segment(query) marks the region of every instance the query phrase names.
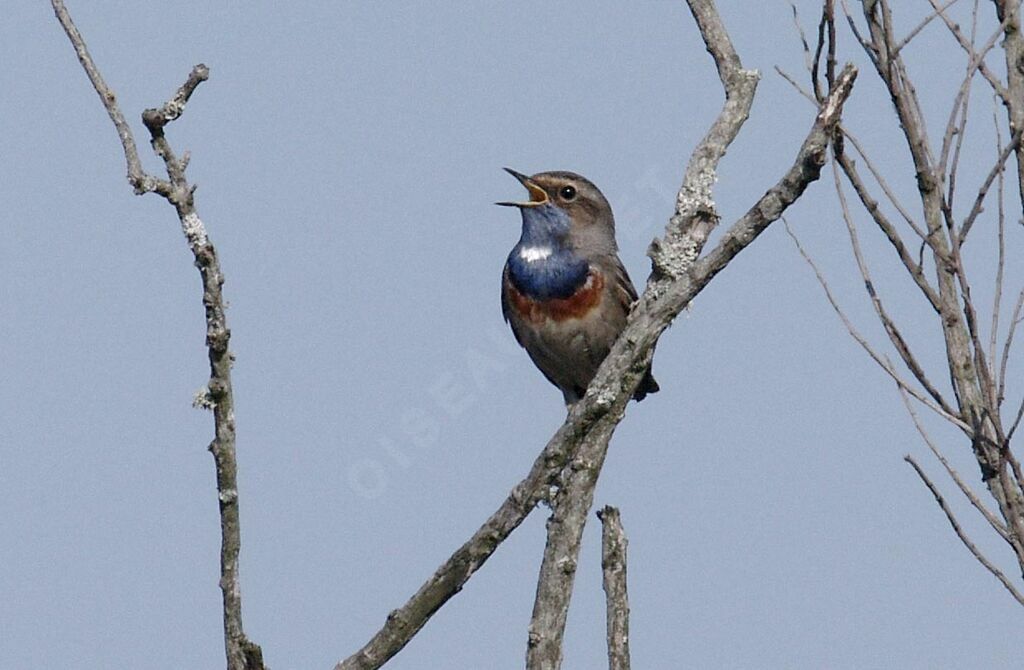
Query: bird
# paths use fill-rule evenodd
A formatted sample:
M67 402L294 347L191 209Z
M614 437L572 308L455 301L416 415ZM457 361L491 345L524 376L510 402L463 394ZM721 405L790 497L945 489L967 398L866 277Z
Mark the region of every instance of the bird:
M565 171L542 172L530 176L504 168L528 190L529 200L521 202L501 202L497 205L519 208L522 219L521 237L509 254L502 273L501 302L503 315L515 338L546 378L561 391L567 407L582 399L597 370L625 326L630 309L637 299L636 291L618 255L613 214L607 199L591 181L576 173ZM660 389L649 367L633 396L638 401Z

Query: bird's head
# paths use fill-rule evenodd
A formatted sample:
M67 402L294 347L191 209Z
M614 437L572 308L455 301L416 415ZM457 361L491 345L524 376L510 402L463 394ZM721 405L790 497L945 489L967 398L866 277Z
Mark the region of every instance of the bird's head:
M577 252L584 255L615 252L614 221L610 205L599 189L587 179L575 173L563 171L543 172L530 177L505 167L507 172L517 179L528 191L529 200L520 202L500 202L496 204L519 208L522 214L524 238L539 240L544 238L571 246Z

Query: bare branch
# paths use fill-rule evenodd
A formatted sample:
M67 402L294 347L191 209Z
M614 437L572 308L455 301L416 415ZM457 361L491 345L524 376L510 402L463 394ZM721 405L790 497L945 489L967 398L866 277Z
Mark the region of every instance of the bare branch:
M712 188L718 163L748 117L759 78L757 71L744 69L716 10L713 0L687 0L690 10L697 24L708 51L714 59L726 98L723 108L690 158L676 202L675 212L671 218L663 241L655 240L647 253L651 257L654 275L668 275L693 263L719 219L712 196Z
M935 311L941 315L942 309L938 295L925 276L920 262L914 260L893 224L879 207L878 203L871 195L857 170L855 163L843 152L835 152L835 158L853 187L864 208L887 238L911 277ZM881 178L876 174L876 181ZM852 143L856 146L856 140Z
M838 166L834 160L833 165L834 184L841 208L842 216L847 229L855 259L866 289L875 311L894 347L907 367L922 386L942 409L950 415L956 413L929 379L894 322L887 312L875 287L861 249L855 225L851 216L840 178Z
M799 253L812 270L825 293L828 301L850 335L865 351L895 382L897 386L931 409L937 414L970 435L972 431L971 427L959 418L945 411L932 400L905 381L887 360L877 352L856 328L837 301L827 281L818 266L804 248L788 224L784 221L785 229L793 241Z
M970 42L963 34L958 25L946 15L944 9L939 6L936 0L929 0L930 4L946 25L950 32L954 36L961 47L969 56L972 60L976 60L976 54ZM1003 100L1007 100L1010 93L1000 80L985 63L983 59L978 59L978 69L997 95Z
M744 90L739 88L741 80L756 80L757 75L750 71L744 70L738 54L712 0L687 0L688 6L700 31L708 53L712 56L727 97ZM718 147L707 147L713 151L717 151ZM735 137L737 130L730 134Z
M956 180L965 132L969 114L971 83L973 79L974 70L969 67L954 103L947 125L946 133L944 137L938 165L940 170L948 173L948 183L944 206L951 234L955 234L955 221L952 215L956 190ZM952 159L948 157L952 150Z
M99 70L92 59L85 42L64 5L63 0L52 0L52 5L56 16L72 44L80 62L112 121L118 134L124 151L127 167L127 177L136 194L155 191L164 195L169 188L167 183L145 173L140 160L134 138L130 128L117 103L115 94L106 84Z
M965 276L960 266L955 234L948 239L943 231L949 215L940 187L943 178L929 147L928 136L920 103L900 56L892 54L892 18L887 0L863 0L864 16L868 23L876 59L876 71L890 93L915 169L920 197L928 232L928 243L935 261L942 328L946 349L948 367L962 418L981 429L973 431L980 466L1004 517L1011 525L1020 522L1012 508L1016 505L992 478L1004 468L1005 460L1000 453L998 416L987 405L990 395L983 390L982 381L990 375L984 365L984 350L979 343L974 313ZM957 282L967 301L962 314Z
M1000 152L995 163L987 174L980 187L971 209L961 225L958 243L962 245L980 213L984 211L983 204L988 192L996 178L1001 176L1009 156L1015 152L1021 140L1022 134L1022 129L1018 129L1010 139L1010 141Z
M865 38L859 29L853 17L847 4L847 0L840 0L844 15L850 28L852 33L873 63L877 63L877 59L878 55L875 51L873 46L870 41Z
M827 41L828 47L826 58L826 82L830 89L835 83L835 54L836 40L834 20L834 0L824 0L822 14L819 24L816 48L810 74L817 102L823 101L824 96L819 81L819 76L821 57Z
M609 670L630 670L629 637L629 608L627 584L627 539L621 521L619 510L615 507L607 506L596 513L602 524L602 558L603 586L606 596L606 621L609 664Z
M772 67L776 72L778 74L792 86L795 90L812 104L816 106L818 105L813 95L801 86L793 77L776 65Z
M1013 422L1007 434L1006 441L1008 445L1021 422L1022 418L1024 418L1024 399L1023 399L1018 409ZM1018 472L1017 474L1018 483L1019 482L1023 481Z
M911 386L893 376L921 434L960 489L1012 549L1024 570L1024 499L1021 495L1021 468L1009 446L999 409L1002 404L1009 347L1005 344L997 381L993 369L1005 259L1002 205L1000 192L999 258L991 335L986 346L982 341L978 315L960 248L978 217L994 180L1001 179L1005 162L1016 147L1023 188L1024 179L1020 128L1024 127L1024 73L1018 65L1024 61L1024 42L1019 33L1019 0L994 0L1001 25L981 47L976 49L979 1L973 2L969 40L945 12L953 4L942 0L928 0L934 11L902 41L895 43L891 0L860 0L861 9L868 35L861 35L845 1L841 2L853 32L875 66L876 73L889 92L914 169L925 229L920 230L884 185L883 190L923 241L918 259L912 258L899 233L879 208L837 141L834 146L835 157L867 210L893 246L907 270L939 316L948 372L957 402L947 403L937 397L931 407L964 430L979 466L983 480L998 507L998 515L988 511L944 459L919 422L906 396L922 399ZM900 52L934 17L941 18L969 58L945 128L939 157L933 154L921 104ZM987 79L1009 112L1012 148L997 147L998 160L985 179L966 218L959 223L952 212L974 78L979 72ZM841 189L839 193L854 252L880 321L905 363L930 393L934 390L874 293ZM1018 86L1003 87L984 62L986 57L1002 35L1009 70L1014 71ZM883 369L895 376L890 363L882 360L853 328L836 303L819 272L815 270L828 298L851 334ZM924 249L930 249L935 275L931 283L924 279ZM973 549L950 514L950 520L966 545ZM946 513L950 512L929 482ZM1012 342L1013 323L1007 338ZM1019 308L1012 319L1019 320ZM913 464L923 480L925 475Z
M955 138L955 148L951 166L949 180L948 194L946 198L946 210L951 214L955 189L955 177L968 114L968 107L970 96L970 85L977 71L984 62L984 58L996 44L1003 29L1001 25L990 37L983 46L980 52L975 52L972 46L969 52L969 57L965 75L955 97L943 140L941 153L938 166L945 171L948 156ZM956 121L958 115L960 120L958 125Z
M176 95L161 108L164 112L159 122L152 118L152 109L144 114L154 149L164 160L170 181L153 178L143 173L132 133L119 108L112 90L107 86L90 56L84 41L61 0L51 0L56 15L68 36L85 71L104 104L119 134L128 164L128 178L136 194L156 192L173 204L202 279L210 376L200 404L214 411L215 436L208 447L215 460L221 524L221 578L224 636L228 670L263 670L262 650L245 636L242 625L241 592L238 570L240 542L234 405L231 372L233 356L229 350L230 331L227 324L222 287L224 279L216 252L194 207L193 190L185 178L184 171L187 160L178 161L163 133L163 126L180 116L188 99L200 83L208 78L208 69L202 65L197 65Z
M1004 342L1000 364L999 383L998 399L1000 404L1005 396L1006 380L1006 373L1008 361L1017 326L1024 320L1022 316L1022 308L1024 308L1024 288L1019 292L1011 317L1010 324L1007 336Z
M701 258L697 258L716 219L710 189L714 181L714 167L728 145L745 119L750 100L739 111L731 107L729 70L719 67L728 96L722 114L693 154L664 243L654 240L649 253L654 267L648 286L633 313L633 317L592 384L587 396L599 385L605 367L624 341L628 348L653 346L650 336L660 334L669 321L658 315L652 328L638 328L650 308L653 314L673 317L733 258L786 210L820 174L827 148L856 75L856 68L846 65L821 108L810 133L788 173L724 234L717 246ZM580 540L613 427L606 428L585 442L563 475L564 482L555 498L530 628L527 665L530 670L560 668L561 643L574 580ZM691 0L691 8L707 42L720 36L718 18L711 3ZM713 54L724 49L708 47Z
M996 353L1002 299L1004 287L1005 253L1005 182L1004 169L997 170L998 177L997 198L997 263L990 330L989 351L989 359L993 362L993 366L999 365ZM994 104L992 116L996 139L996 152L998 156L1002 153L1002 133L996 108ZM996 408L1001 408L1003 400L1000 377L995 404ZM966 221L960 230L968 228Z
M826 156L827 143L838 124L843 104L848 97L857 74L855 66L847 64L836 78L836 85L824 102L811 131L801 148L793 165L784 177L764 194L723 236L716 247L695 264L693 274L699 283L705 284L771 223L779 219L787 208L800 197L807 186L818 178Z
M576 456L567 467L557 493L551 502L553 511L547 522L547 540L542 561L533 611L529 628L526 666L528 670L557 670L561 665L563 635L574 583L583 531L593 499L593 492L607 453L608 443L615 428L614 424L605 426L583 442Z
M504 502L467 541L452 554L404 605L390 613L384 626L356 653L336 665L336 670L369 670L379 668L402 649L444 603L459 592L470 578L487 560L497 548L548 495L550 487L556 483L559 474L592 426L609 408L603 404L581 401L572 408L566 421L535 460L528 475L514 487Z
M990 525L1004 541L1010 542L1009 534L1005 526L982 502L973 491L963 480L937 447L924 427L906 392L900 387L900 397L916 428L929 449L945 469L947 473L964 495L982 515Z
M810 74L813 69L813 58L805 32L800 21L797 6L792 0L789 4L791 9L793 22L802 46L805 59L805 67ZM812 101L815 99L812 97Z
M148 109L143 114L143 122L152 134L159 134L166 125L180 117L184 110L185 106L200 83L209 80L209 69L201 63L193 68L185 83L178 89L173 97L158 109Z
M841 126L844 139L852 145L889 201L908 225L921 240L927 242L928 235L913 218L897 197L856 136L845 126ZM871 213L873 207L868 207L868 202L874 202L860 178L851 176L850 180L866 209ZM892 237L896 235L895 229L886 219L882 222L876 221L892 243ZM850 162L852 168L856 172L854 163ZM921 263L917 264L919 272ZM845 156L845 151L839 153Z
M986 440L1000 445L1004 442L999 421L995 420L997 414L996 395L996 386L993 382L993 373L986 356L979 330L978 318L966 272L966 266L961 256L955 229L949 227L950 247L952 255L950 264L960 289L962 312L967 330L970 346L968 354L973 352L974 378L971 383L976 384L980 399L980 404L974 407L976 416L987 416L992 418L988 422L995 435L994 441L986 435Z
M710 193L715 167L735 133L721 122L721 115L694 153L688 172L694 182L684 182L666 237L671 243L651 246L663 248L647 288L630 315L629 322L595 376L585 397L573 406L566 421L534 463L529 475L518 484L496 513L426 581L404 606L392 612L383 626L361 650L337 664L336 670L375 670L401 650L443 604L460 590L472 575L548 493L567 461L579 461L583 443L605 446L650 362L658 337L721 268L717 262L699 272L696 267L688 272L711 230L709 226L695 225L698 219L709 223L717 219ZM761 198L787 207L819 173L831 124L836 123L844 101L849 94L855 74L846 73L825 116L819 115L812 138L799 153L797 175ZM732 82L723 113L731 123L741 123L747 117L757 74L744 70L732 70L727 64L718 70L732 74ZM753 240L763 227L746 225L734 231L726 250L718 254L719 260L733 257ZM769 214L776 209L764 207Z
M648 252L654 268L648 286L633 313L634 318L654 306L661 282L688 283L686 273L691 270L719 217L711 194L718 163L748 117L759 76L755 71L744 70L712 0L687 0L708 51L714 60L726 97L722 110L692 154L663 240L654 239ZM529 631L527 669L557 669L561 665L564 627L572 592L580 543L596 484L616 422L599 426L591 439L585 440L569 468L557 496L552 502L553 512L548 522L548 534ZM664 325L656 325L650 347L663 329L687 302L669 306ZM609 361L616 354L613 348L591 386L592 391ZM629 340L630 325L618 341Z
M899 42L894 46L894 53L897 53L910 42L935 18L954 4L960 0L949 0L946 4L931 13L916 26Z
M1024 606L1024 598L1007 578L977 547L966 535L941 494L916 462L909 454L903 458L914 470L927 487L934 497L947 518L954 531L965 546L980 563L1003 584L1006 589L1020 604Z
M1008 93L1000 96L1006 108L1011 135L1024 128L1024 71L1020 68L1024 60L1024 37L1021 33L1020 8L1020 0L993 0L998 18L1004 28L1003 48L1007 73L1007 85ZM1016 150L1018 173L1018 194L1024 211L1024 143L1018 143Z

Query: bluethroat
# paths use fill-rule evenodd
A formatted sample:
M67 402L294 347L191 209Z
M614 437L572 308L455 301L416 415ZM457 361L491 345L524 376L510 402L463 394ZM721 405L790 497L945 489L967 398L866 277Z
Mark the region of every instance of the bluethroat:
M579 400L626 323L626 318L638 295L617 253L613 214L607 199L593 183L578 174L563 171L545 172L528 176L506 168L528 191L529 201L496 203L519 208L522 218L522 235L508 257L503 271L501 297L503 314L517 340L547 379L562 391L567 406ZM660 389L649 368L633 396L638 400Z

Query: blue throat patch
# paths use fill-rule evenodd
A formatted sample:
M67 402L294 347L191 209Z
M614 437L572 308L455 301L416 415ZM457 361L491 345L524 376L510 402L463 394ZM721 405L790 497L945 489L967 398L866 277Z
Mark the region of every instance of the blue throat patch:
M549 202L542 205L522 208L523 225L521 238L508 257L509 277L516 289L533 299L569 298L585 283L589 272L589 263L575 254L566 242L571 223L565 212ZM521 255L524 249L534 253L534 260L529 260ZM551 250L544 257L537 257L539 250Z

